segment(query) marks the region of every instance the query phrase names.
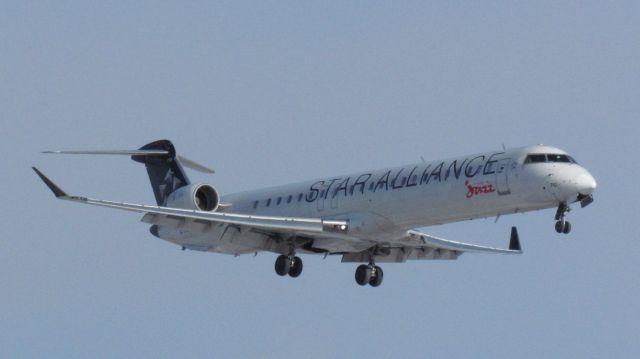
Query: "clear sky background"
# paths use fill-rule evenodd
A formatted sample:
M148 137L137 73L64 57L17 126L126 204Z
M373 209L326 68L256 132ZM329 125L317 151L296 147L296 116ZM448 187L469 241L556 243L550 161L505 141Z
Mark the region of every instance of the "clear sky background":
M126 5L101 1L4 2L0 6L0 184L0 357L210 357L301 358L404 357L496 358L637 357L640 309L638 213L640 75L640 7L637 2L440 2L321 1L135 2ZM192 180L211 182L225 193L416 161L422 156L432 159L538 143L564 148L593 173L599 184L594 205L569 213L574 229L568 237L554 233L553 210L426 228L428 233L480 244L506 246L511 225L518 226L525 253L520 256L465 254L456 261L425 261L384 265L385 281L380 288L360 287L354 281L355 264L342 264L339 257L304 256L305 270L299 279L279 278L273 271L274 253L237 257L187 251L151 236L137 214L56 201L29 167L36 164L70 193L140 203L155 203L144 168L127 158L46 156L38 152L47 149L132 149L159 138L171 138L180 153L216 168L216 175L190 174Z

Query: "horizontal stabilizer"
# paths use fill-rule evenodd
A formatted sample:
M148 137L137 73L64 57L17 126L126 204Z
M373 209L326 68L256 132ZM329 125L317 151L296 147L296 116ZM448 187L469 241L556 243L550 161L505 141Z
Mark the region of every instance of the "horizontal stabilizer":
M88 155L119 155L142 156L159 156L168 155L170 151L162 150L57 150L53 151L44 151L41 153L50 154L65 154Z
M178 160L183 166L188 168L202 173L211 174L215 173L215 171L214 170L207 167L185 157L178 154L177 158Z
M170 151L164 150L155 150L151 149L149 150L53 150L43 151L40 153L49 154L61 154L84 155L124 155L140 157L155 156L168 156L172 155ZM214 170L196 162L181 155L176 155L177 158L181 165L187 168L203 173L211 174L215 173Z

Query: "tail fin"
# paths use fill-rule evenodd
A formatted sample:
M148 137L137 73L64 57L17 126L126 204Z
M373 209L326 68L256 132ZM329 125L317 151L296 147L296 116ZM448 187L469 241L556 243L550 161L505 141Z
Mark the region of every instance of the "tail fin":
M158 206L165 206L167 198L170 194L179 188L191 184L182 166L205 173L214 173L213 170L184 157L176 155L175 146L168 140L158 140L145 145L137 150L74 150L52 151L44 151L43 153L61 154L100 155L130 155L134 161L145 164Z
M166 151L166 154L158 155L131 155L132 160L145 164L157 203L160 207L166 205L166 198L173 192L179 188L191 184L180 163L176 158L176 153L175 148L169 140L158 140L142 146L139 150L143 151L156 150Z

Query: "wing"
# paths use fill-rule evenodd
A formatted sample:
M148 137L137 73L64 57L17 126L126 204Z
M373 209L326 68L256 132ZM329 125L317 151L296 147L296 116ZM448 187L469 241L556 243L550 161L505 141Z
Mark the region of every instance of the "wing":
M271 216L255 216L243 214L212 212L118 202L69 195L33 166L33 169L54 194L59 199L99 206L144 213L143 222L173 226L180 226L186 221L203 224L214 223L233 225L239 228L248 228L260 234L270 235L274 233L299 235L303 242L308 239L316 243L305 250L342 254L342 262L367 262L373 253L377 262L403 262L407 260L432 259L455 259L465 252L475 252L513 254L522 253L516 227L512 228L510 245L508 249L494 248L447 240L412 230L406 232L404 236L388 241L383 244L352 238L347 235L349 223L345 220L329 220L318 218L279 217Z
M147 214L146 219L154 216L158 219L172 219L221 223L236 225L271 231L298 233L346 233L348 229L348 222L339 220L327 220L316 218L279 217L269 216L256 216L241 214L202 211L136 204L109 201L69 195L54 183L35 167L33 169L59 200L60 199L98 206L120 209Z
M512 227L510 241L508 249L489 247L454 241L443 239L413 230L407 231L404 237L389 242L376 248L374 254L377 262L403 262L407 260L448 259L457 259L461 254L466 252L485 253L516 254L522 254L520 242L516 227ZM370 250L360 252L343 254L342 262L367 262L371 254Z

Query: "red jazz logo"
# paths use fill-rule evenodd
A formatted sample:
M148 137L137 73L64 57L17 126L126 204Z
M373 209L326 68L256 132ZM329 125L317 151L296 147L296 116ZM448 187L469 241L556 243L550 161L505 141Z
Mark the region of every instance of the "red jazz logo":
M491 184L481 185L472 185L469 181L465 181L465 187L466 185L468 191L466 195L466 198L471 198L477 195L490 193L495 192L496 192L496 189Z

